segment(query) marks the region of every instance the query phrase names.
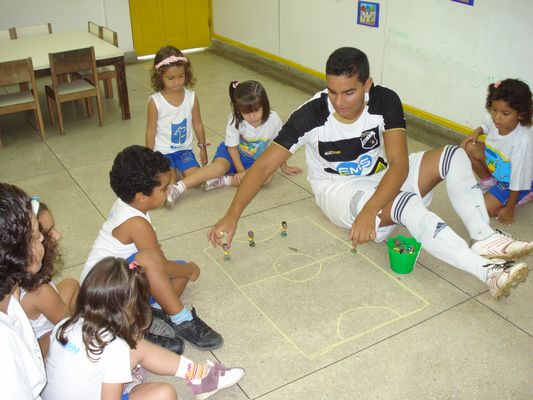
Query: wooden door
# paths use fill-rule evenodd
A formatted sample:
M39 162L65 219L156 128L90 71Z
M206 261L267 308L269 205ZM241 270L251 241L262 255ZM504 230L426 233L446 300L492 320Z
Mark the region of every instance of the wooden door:
M200 47L209 47L211 38L210 21L210 0L129 0L131 21L134 47L138 56L156 53L162 47L166 45L172 45L181 50Z

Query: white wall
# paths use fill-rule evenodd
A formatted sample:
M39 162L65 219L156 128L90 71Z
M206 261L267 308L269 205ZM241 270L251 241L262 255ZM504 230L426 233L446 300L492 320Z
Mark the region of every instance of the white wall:
M498 0L475 0L473 7L446 0L372 0L380 3L380 28L371 28L355 24L357 0L213 0L213 29L214 33L287 59L322 73L327 57L336 47L355 46L366 52L369 57L374 80L397 91L405 104L466 126L475 127L479 125L484 113L484 102L488 83L508 77L521 78L533 86L533 25L531 21L533 6L532 0L515 0L509 3ZM241 12L248 7L248 13Z
M128 0L0 0L0 29L21 26L33 25L50 22L54 32L60 32L72 30L87 30L87 22L90 20L100 25L104 25L117 32L119 41L119 47L128 52L134 51L133 44Z

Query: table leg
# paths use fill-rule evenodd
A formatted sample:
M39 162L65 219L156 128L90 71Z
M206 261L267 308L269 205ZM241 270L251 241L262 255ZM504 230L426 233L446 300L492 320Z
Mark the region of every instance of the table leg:
M130 119L130 113L128 92L126 78L125 69L124 58L119 58L114 65L116 70L117 76L117 85L119 100L119 104L121 105L122 117L123 120Z

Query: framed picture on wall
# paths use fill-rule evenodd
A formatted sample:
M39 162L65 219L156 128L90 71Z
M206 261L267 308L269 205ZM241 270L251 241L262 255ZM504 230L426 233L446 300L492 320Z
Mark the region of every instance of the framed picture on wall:
M358 1L357 24L373 27L379 27L379 3L374 2L362 1Z
M473 6L474 2L474 0L452 0L452 1L467 5Z

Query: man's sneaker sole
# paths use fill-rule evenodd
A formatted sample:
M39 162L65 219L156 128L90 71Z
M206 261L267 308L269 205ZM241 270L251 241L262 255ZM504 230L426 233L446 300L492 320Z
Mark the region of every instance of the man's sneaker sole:
M478 254L482 257L489 259L517 260L525 258L533 253L533 245L528 247L522 247L521 249L517 249L507 254L500 254L502 253L494 254Z
M511 289L517 287L519 283L525 282L528 275L528 270L527 266L518 270L515 274L510 276L505 284L499 288L498 292L493 295L497 301L502 297L508 297Z
M204 351L209 351L218 349L223 346L224 342L223 337L221 341L222 342L215 344L217 345L201 347L197 345L190 340L186 337L181 335L178 333L176 333L176 337L177 337L185 341L193 347L199 350Z

